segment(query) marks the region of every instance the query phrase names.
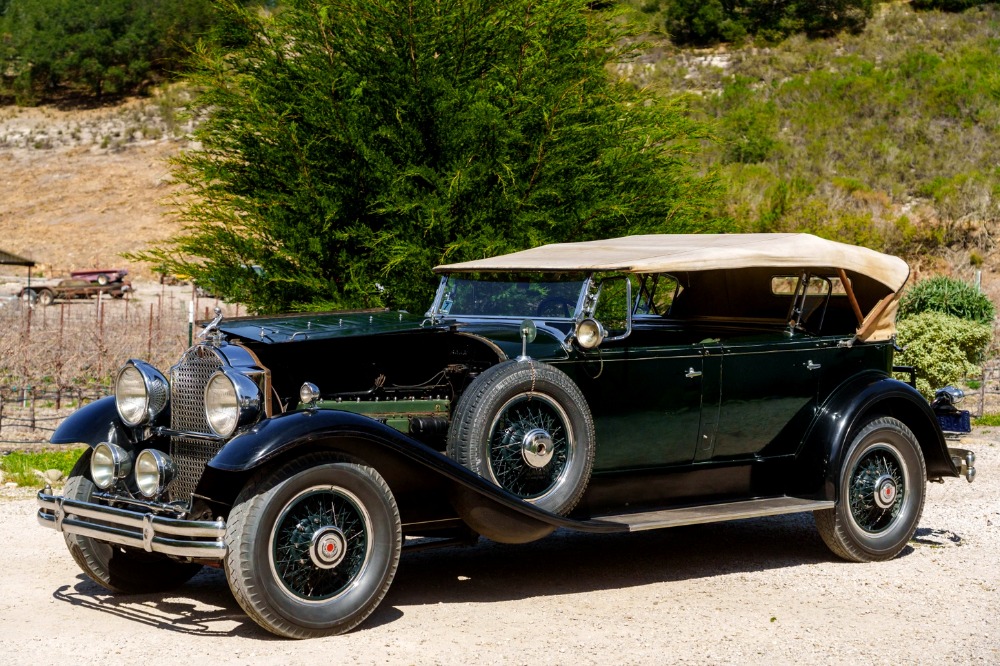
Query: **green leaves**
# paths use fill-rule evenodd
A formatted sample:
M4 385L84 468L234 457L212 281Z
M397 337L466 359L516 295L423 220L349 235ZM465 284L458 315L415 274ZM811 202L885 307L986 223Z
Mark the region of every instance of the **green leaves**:
M898 325L898 342L905 349L894 358L897 364L917 367L917 387L926 397L931 398L935 390L977 373L985 351L992 341L992 325L966 320L939 312L924 312L901 320Z
M612 77L609 66L625 57L623 33L613 16L593 10L583 0L386 0L345 0L335 5L313 0L292 0L271 16L228 3L222 21L226 33L244 37L232 50L203 50L196 82L205 91L199 103L212 111L197 133L204 150L186 154L177 161L176 175L193 194L178 206L188 232L143 257L212 284L219 294L243 299L251 309L270 312L291 308L391 306L423 311L436 284L430 268L439 263L477 258L545 243L638 233L698 230L707 225L715 181L696 172L689 160L705 130L688 118L682 101L660 99ZM265 272L247 288L244 265L261 265Z
M12 91L20 103L34 103L62 86L96 95L117 94L143 88L154 77L171 73L179 69L190 45L211 27L210 0L86 0L5 0L0 7L6 6L6 12L0 12L0 72L12 77ZM0 93L4 93L5 82L0 78Z
M963 281L943 276L937 276L921 281L906 291L900 303L899 314L902 319L927 312L938 312L970 321L992 326L995 313L995 307L988 297Z

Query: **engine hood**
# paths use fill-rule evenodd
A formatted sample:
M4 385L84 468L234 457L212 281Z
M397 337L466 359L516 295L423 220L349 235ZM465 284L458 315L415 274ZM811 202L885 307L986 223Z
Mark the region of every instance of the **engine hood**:
M442 329L448 328L439 324L431 325L424 317L398 311L378 310L291 314L268 317L249 317L225 319L216 327L228 336L264 344L278 344L298 341L331 339L399 333L408 331Z
M250 343L270 345L309 341L329 340L412 333L418 334L450 333L468 335L485 339L497 347L510 359L521 354L520 319L499 319L447 318L432 322L425 317L397 311L377 310L343 312L305 313L267 317L248 317L225 319L216 327L233 341L242 340ZM568 354L563 342L569 329L568 322L550 322L535 320L539 332L534 342L527 347L529 356L540 359L566 358Z

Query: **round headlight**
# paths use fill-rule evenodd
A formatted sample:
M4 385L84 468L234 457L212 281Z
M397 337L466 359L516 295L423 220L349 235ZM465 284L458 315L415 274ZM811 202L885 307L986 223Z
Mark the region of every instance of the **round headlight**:
M135 463L135 482L141 493L147 497L152 498L161 495L175 475L176 469L172 460L161 451L153 449L145 449L137 457Z
M147 413L148 395L145 382L140 371L132 365L127 365L120 370L115 385L115 395L118 412L124 422L132 426L140 424L145 420Z
M235 385L226 374L219 372L212 376L206 386L204 397L205 413L208 424L214 433L223 437L227 437L233 433L238 425L240 412L238 395Z
M597 347L603 340L605 333L603 328L599 322L591 318L587 318L579 322L576 328L575 337L578 344L585 349L591 349Z
M100 443L93 450L90 463L91 479L98 488L106 489L112 486L116 479L124 478L131 470L132 462L128 453L119 446L108 443Z
M127 425L134 426L140 425L153 419L166 407L168 395L168 385L164 376L149 364L131 359L119 372L115 381L115 395L118 414Z

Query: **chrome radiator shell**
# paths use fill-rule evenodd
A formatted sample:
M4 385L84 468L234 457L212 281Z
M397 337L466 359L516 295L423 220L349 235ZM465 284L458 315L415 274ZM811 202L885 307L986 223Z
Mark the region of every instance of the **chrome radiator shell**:
M177 474L167 489L170 500L188 502L196 489L207 464L225 445L227 440L220 440L213 435L205 416L204 405L204 392L210 376L228 365L254 380L261 392L265 408L261 418L269 414L270 373L258 365L257 357L240 345L209 343L202 343L187 350L176 365L170 369L170 430L177 432L205 434L206 438L171 437L169 453L177 468Z

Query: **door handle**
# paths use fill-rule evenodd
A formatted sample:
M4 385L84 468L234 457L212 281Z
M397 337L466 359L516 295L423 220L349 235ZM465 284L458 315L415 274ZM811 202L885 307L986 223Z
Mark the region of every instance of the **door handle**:
M684 376L687 378L694 378L702 376L703 372L694 370L693 367L688 369Z
M809 360L805 363L805 367L810 371L815 370L821 368L821 364L815 363L810 360Z

